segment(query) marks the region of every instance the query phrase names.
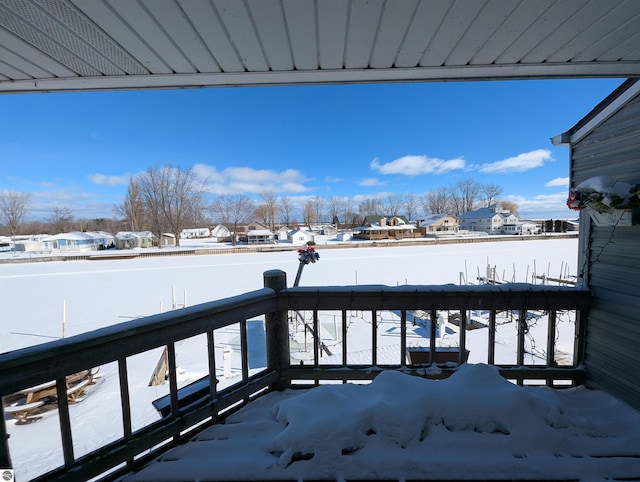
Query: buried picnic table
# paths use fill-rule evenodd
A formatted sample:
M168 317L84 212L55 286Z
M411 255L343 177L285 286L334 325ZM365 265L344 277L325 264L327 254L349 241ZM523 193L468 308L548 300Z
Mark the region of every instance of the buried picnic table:
M30 417L48 410L57 402L57 390L56 381L51 381L18 392L6 398L5 401L4 413L11 415L16 418L18 422L25 423L32 421ZM99 368L94 370L84 370L66 377L66 395L69 402L73 403L81 401L88 386L95 384L95 375L99 372Z

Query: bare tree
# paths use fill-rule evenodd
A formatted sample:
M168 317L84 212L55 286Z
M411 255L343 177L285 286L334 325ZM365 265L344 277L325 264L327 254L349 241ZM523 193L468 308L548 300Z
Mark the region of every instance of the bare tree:
M338 226L340 222L339 218L342 213L345 201L343 197L337 196L333 196L327 201L329 216L331 218L331 222Z
M352 225L356 225L359 221L358 214L355 210L351 199L347 197L344 199L344 203L342 208L342 212L343 222Z
M308 199L305 203L303 207L303 212L302 212L304 224L309 227L316 222L316 215L315 206L312 199Z
M360 202L358 206L358 210L362 220L364 218L367 216L380 216L384 215L384 207L381 202L377 199L367 198Z
M441 187L424 194L421 199L423 211L426 213L435 214L453 214L453 210L450 209L449 195L447 188Z
M404 203L402 196L398 194L388 194L384 202L385 214L393 217L399 215Z
M458 217L464 213L473 210L478 200L480 191L480 184L471 179L465 179L450 187L449 191L451 204L454 212L452 214Z
M17 234L21 224L29 209L31 202L31 193L21 192L9 190L0 191L0 214L5 223L10 227L11 236L15 236Z
M413 193L404 193L404 207L407 218L410 222L414 217L419 206L417 195Z
M253 215L255 208L254 202L248 197L244 195L220 195L211 206L211 210L216 214L218 219L232 231L232 243L235 247L237 240L237 234L238 226L243 223L249 222L249 218Z
M312 199L312 203L315 216L315 221L313 222L319 223L322 221L322 217L323 211L326 201L323 197L315 195Z
M176 237L176 245L179 245L180 233L185 228L188 221L199 217L201 212L205 209L204 191L205 183L191 168L185 170L167 165L159 168L149 168L138 177L141 195L155 231L160 241L165 228Z
M259 204L261 205L254 206L254 210L252 216L256 220L265 226L269 227L270 223L269 214L267 206L264 204Z
M66 207L56 206L52 208L48 221L51 226L55 235L69 230L70 226L73 221L73 215L70 209Z
M503 192L503 187L497 184L493 183L489 183L480 185L480 192L482 196L483 200L484 207L488 207L496 203L498 198Z
M291 219L292 203L290 197L283 196L278 199L278 204L279 210L281 214L281 220L285 226L289 226L291 223Z
M158 246L162 248L162 234L164 231L165 222L162 205L164 201L164 192L169 188L164 185L166 182L163 175L163 170L159 168L151 167L137 177L137 182L139 186L140 195L144 203L145 209L148 216L148 221L152 232L157 236L158 242Z
M131 231L138 231L143 229L145 210L145 203L141 195L140 188L140 184L130 177L126 196L123 204L114 206L114 212L126 220L128 226Z
M510 201L501 201L497 202L499 203L502 209L510 212L516 215L517 217L519 214L519 206L517 203Z
M273 192L269 190L270 191L265 191L260 194L261 199L263 204L262 217L268 227L271 231L275 231L275 222L278 210L278 202L277 198Z

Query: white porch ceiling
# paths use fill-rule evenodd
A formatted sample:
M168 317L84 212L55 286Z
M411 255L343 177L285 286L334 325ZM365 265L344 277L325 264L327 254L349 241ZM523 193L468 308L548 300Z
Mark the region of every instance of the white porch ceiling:
M89 90L326 83L592 77L640 77L640 0L41 0L0 0L0 93Z

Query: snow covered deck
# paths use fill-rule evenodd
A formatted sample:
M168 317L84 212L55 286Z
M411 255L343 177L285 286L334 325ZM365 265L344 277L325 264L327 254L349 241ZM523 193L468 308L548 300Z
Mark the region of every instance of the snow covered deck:
M621 478L636 469L640 449L627 427L638 429L637 413L605 395L578 387L585 377L581 365L584 317L589 305L590 292L581 289L523 284L475 286L340 286L287 288L284 271L264 272L265 288L246 294L147 317L57 341L0 355L0 393L4 396L50 380L64 381L66 375L94 366L117 363L123 436L89 452L78 450L68 406L58 407L64 465L35 479L85 480L115 470L111 477L129 480L183 480L391 478L443 478L461 456L480 461L493 454L511 475L526 466L539 468L518 478L562 478L580 457L579 468ZM168 394L159 401L161 418L138 428L132 415L137 408L129 396L127 360L166 346L168 355ZM448 346L470 351L468 364L460 368L457 363L412 365L406 356L408 347ZM177 349L205 353L210 375L190 385L179 384ZM216 348L221 339L236 347L230 354L230 376L220 377ZM447 478L477 478L472 471L452 471ZM1 444L0 458L4 466L10 461L8 445ZM166 452L168 448L191 437L198 441ZM364 460L372 457L382 463L364 470ZM236 454L222 460L211 456L210 452ZM494 471L481 478L513 478ZM193 466L192 472L182 472L181 463ZM630 424L621 423L617 415L624 413ZM231 465L251 471L229 472ZM136 474L141 467L154 459L158 461ZM202 430L213 423L226 420L225 424ZM435 434L445 435L443 442L435 442ZM202 457L202 463L193 463L192 457ZM513 439L525 444L517 449ZM558 385L569 390L551 390Z
M369 384L322 385L308 390L287 390L270 393L252 402L220 424L208 428L188 442L165 453L136 473L122 477L121 482L275 480L636 480L640 474L640 414L607 394L582 387L563 390L540 387L521 387L505 380L494 366L467 363L446 380L434 381L389 370L381 373Z

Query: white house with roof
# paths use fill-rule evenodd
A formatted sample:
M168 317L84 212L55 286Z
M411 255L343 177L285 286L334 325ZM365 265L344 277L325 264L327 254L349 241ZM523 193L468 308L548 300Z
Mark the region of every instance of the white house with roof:
M221 242L232 242L232 233L225 225L219 224L212 229L211 228L210 235L212 241Z
M367 216L364 220L363 225L359 227L353 228L353 237L359 239L375 240L382 239L394 239L411 238L415 236L416 226L412 224L403 216L394 216L388 218L384 216Z
M189 228L187 229L183 229L180 233L180 239L186 239L205 238L211 236L211 230L208 228Z
M315 234L308 230L300 229L296 229L289 232L287 237L290 242L295 245L304 245L310 242L315 242Z
M456 217L444 214L433 214L424 218L416 220L416 225L417 229L423 236L439 236L454 235L458 233L459 229L459 224Z
M276 234L278 242L279 241L289 241L288 237L289 233L293 230L290 229L286 226L282 226L277 230Z
M119 249L123 249L146 248L153 247L155 238L152 232L148 231L124 231L116 233L116 247Z
M523 221L521 222L517 222L513 224L504 224L502 230L503 234L520 235L529 235L538 234L540 231L540 227L534 222Z
M247 242L249 245L270 244L275 244L275 234L267 229L258 229L256 230L249 230L247 233Z
M503 234L503 225L515 225L519 220L517 216L509 211L501 208L496 204L464 213L460 217L459 221L460 229L464 230L484 232L490 234Z
M85 251L105 249L114 246L115 238L112 234L100 231L96 232L89 231L85 232L74 231L76 232L62 233L42 239L46 249L50 249L64 251Z

